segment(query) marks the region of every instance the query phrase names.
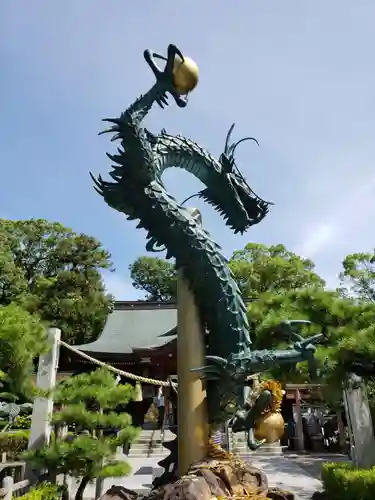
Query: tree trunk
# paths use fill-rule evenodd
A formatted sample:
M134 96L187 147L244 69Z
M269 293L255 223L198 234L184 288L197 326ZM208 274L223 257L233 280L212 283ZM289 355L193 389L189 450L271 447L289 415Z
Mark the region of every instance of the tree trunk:
M103 490L104 482L103 478L99 477L96 478L95 491L95 500L98 500L103 494ZM97 438L100 439L103 437L103 431L98 429L97 434ZM100 464L102 468L104 465L104 460L102 459ZM99 414L103 414L103 410L101 407L99 410Z
M83 494L86 487L90 480L91 479L87 476L84 476L82 479L80 484L78 488L75 496L75 500L83 500Z
M64 486L62 491L61 500L70 500L70 497L68 489L66 486Z

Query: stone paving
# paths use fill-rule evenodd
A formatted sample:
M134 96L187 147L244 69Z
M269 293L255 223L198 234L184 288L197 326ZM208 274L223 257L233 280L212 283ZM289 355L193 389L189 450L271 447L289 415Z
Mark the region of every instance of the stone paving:
M310 500L313 493L318 490L321 490L321 482L318 478L320 475L320 466L323 461L336 461L339 457L324 457L304 455L285 455L283 456L273 456L249 457L249 461L256 467L260 468L266 473L270 486L274 486L291 491L295 494L297 500ZM147 493L151 487L153 468L157 467L157 463L160 457L142 458L132 457L128 460L132 467L133 472L131 476L120 478L109 478L104 481L104 492L113 485L121 485L125 487L136 491L140 493ZM94 498L95 485L89 485L86 489L84 497L87 500ZM342 461L346 458L342 456Z
M282 489L288 490L294 493L296 500L310 500L313 493L318 490L321 490L322 486L320 480L312 476L305 470L296 463L296 461L288 457L282 456L276 457L264 457L251 460L252 464L262 470L267 475L268 479L269 485L278 487Z
M313 454L286 454L287 458L292 460L310 475L320 480L321 476L321 469L323 464L327 462L345 462L349 461L348 456L341 454L329 454L325 455Z

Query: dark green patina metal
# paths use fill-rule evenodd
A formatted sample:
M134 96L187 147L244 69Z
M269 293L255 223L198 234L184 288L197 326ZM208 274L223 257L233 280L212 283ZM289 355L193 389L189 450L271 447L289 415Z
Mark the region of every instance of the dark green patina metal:
M164 71L158 68L154 60L155 54L145 51L144 56L156 76L156 83L147 93L141 96L118 118L105 120L113 125L106 131L113 134L112 141L121 141L117 154L106 154L114 162L110 174L114 182L93 178L96 188L109 206L127 215L128 220L139 220L138 228L146 228L148 241L146 247L150 251L158 251L165 246L168 258L175 258L191 288L209 333L208 340L207 366L197 368L207 381L209 416L211 423L215 423L227 416L225 410L229 401L233 400L233 394L237 393L239 404L241 400L238 390L249 374L265 371L281 363L295 363L305 360L312 360L315 349L314 345L322 336L315 336L305 340L299 336L292 349L271 351L251 351L250 330L246 308L237 285L219 246L195 218L189 209L181 205L166 189L162 180L162 174L167 168L178 167L189 171L207 186L198 195L219 210L227 225L236 233L242 233L255 224L261 222L268 212L270 203L257 196L247 183L235 163L235 152L238 145L246 139L231 143L232 125L227 136L223 153L218 160L194 142L184 137L169 135L164 129L156 136L140 125L155 102L163 108L167 104L167 94L171 95L180 108L186 107L187 101L177 94L173 86L172 71L175 55L183 56L175 46L169 45ZM250 428L254 419L237 415L237 429ZM259 446L250 432L249 445L254 449ZM283 326L294 336L292 324L287 322Z

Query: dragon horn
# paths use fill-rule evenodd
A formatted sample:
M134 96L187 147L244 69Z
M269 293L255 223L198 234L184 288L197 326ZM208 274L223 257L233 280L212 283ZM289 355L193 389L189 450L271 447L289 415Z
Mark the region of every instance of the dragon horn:
M229 144L231 136L232 133L235 126L235 123L233 123L230 128L227 134L226 139L224 151L224 153L226 156L229 152L230 147Z
M230 150L230 154L233 155L234 155L235 149L243 142L248 141L252 141L256 143L259 147L259 143L256 138L250 137L246 137L240 140L229 148Z

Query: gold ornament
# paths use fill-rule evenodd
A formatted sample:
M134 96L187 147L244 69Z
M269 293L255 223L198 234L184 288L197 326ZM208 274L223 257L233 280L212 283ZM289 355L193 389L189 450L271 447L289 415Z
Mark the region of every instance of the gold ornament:
M283 398L283 393L281 384L277 381L273 380L266 380L261 383L259 389L259 393L264 392L262 391L267 390L271 392L273 397L272 400L271 407L264 412L264 416L267 413L276 413L280 411L281 405Z
M285 427L283 416L279 413L270 413L257 421L254 431L256 439L261 440L265 439L267 443L272 443L278 441L283 436Z
M175 58L173 70L173 82L176 92L181 95L186 95L195 88L198 83L199 77L199 71L198 67L195 62L191 59L184 56L184 60L183 63L177 55Z
M277 381L273 380L266 380L261 383L253 390L248 402L250 406L253 406L258 398L262 392L266 390L272 392L272 400L270 405L262 412L262 417L270 413L276 413L280 412L283 397L283 393L281 384Z

